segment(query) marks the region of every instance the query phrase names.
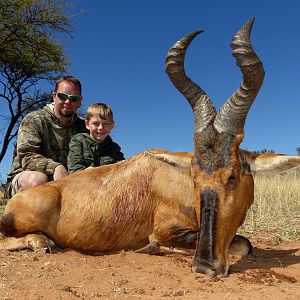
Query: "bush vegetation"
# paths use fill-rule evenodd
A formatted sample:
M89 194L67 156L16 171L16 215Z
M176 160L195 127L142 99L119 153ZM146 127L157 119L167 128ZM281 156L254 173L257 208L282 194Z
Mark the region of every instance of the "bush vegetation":
M300 239L300 174L299 170L292 170L292 171L278 175L270 176L256 175L254 176L255 186L255 199L253 204L248 211L247 217L239 232L250 238L254 236L261 236L269 240L286 241Z

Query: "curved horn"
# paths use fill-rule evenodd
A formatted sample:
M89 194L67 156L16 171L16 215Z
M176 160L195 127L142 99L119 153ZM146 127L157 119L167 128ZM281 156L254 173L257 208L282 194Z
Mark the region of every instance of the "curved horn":
M264 72L263 65L251 46L250 35L254 19L253 17L240 30L233 39L231 46L233 50L232 55L235 57L237 64L240 68L243 74L243 82L239 88L223 105L215 118L214 125L218 132L228 132L234 134L243 132L247 114L263 82L264 76Z
M191 106L194 113L194 118L195 130L200 132L215 120L216 113L215 109L210 99L204 91L196 84L185 74L184 65L184 60L186 51L191 41L200 33L204 31L199 30L190 33L173 45L168 52L166 59L166 71L171 81L174 85L185 97L188 101Z

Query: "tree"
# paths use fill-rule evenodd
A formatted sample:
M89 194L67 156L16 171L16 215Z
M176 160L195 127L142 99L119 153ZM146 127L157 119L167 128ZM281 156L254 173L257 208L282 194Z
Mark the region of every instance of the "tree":
M66 34L70 36L73 29L70 19L66 12L70 7L62 0L0 0L0 103L1 107L0 118L0 164L3 159L10 143L14 140L17 134L18 126L25 114L43 106L49 100L50 94L37 89L37 84L43 81L52 81L59 75L64 72L68 64L68 60L65 56L63 47L58 41L59 34Z
M299 156L300 154L300 147L297 147L297 152Z
M265 149L254 151L252 152L259 154L274 153L276 152L272 149L266 149L265 147Z

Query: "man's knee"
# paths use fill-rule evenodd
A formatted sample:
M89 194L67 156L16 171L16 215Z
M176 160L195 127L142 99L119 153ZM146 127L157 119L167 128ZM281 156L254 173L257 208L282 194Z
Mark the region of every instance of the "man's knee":
M13 191L12 196L17 193L21 191L26 190L33 187L41 184L46 183L49 181L48 176L41 172L35 171L24 171L19 174L15 175L17 176L16 180L13 180Z
M30 188L44 183L48 182L48 176L43 173L35 171L31 171L30 173L25 174L26 170L23 175L19 178L19 184L22 189L22 190ZM28 170L27 172L29 172Z

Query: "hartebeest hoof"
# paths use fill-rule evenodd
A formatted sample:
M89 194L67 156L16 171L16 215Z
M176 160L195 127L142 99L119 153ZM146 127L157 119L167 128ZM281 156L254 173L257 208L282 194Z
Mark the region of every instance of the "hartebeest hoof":
M252 254L252 251L253 247L250 241L246 238L240 235L235 235L234 239L232 241L230 246L229 253L230 255L234 255L244 257L246 257Z
M155 254L172 254L191 255L195 255L195 250L193 249L180 249L171 247L159 246L161 245L157 242L152 242L147 245L146 246L135 251L135 253L142 253L154 255Z
M135 253L139 253L152 254L157 254L159 252L160 248L160 244L157 242L152 242L150 243L144 247L141 248L135 251Z
M46 236L37 234L30 234L23 237L18 238L12 237L7 237L4 239L0 240L0 250L15 250L28 249L32 250L36 252L41 252L45 253L47 250L51 253L51 246L50 246L48 238Z

